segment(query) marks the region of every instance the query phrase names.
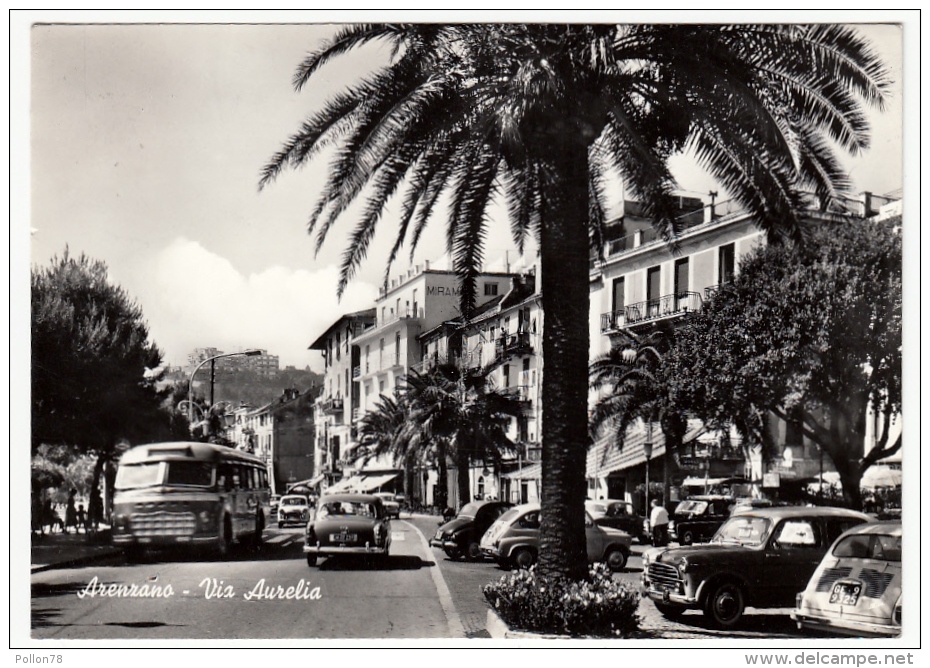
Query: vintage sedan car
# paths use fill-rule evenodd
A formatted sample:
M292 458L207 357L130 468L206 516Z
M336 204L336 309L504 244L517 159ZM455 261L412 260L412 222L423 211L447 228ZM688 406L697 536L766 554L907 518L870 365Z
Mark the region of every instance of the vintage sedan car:
M281 497L278 505L277 518L278 527L281 528L286 525L293 524L303 525L308 521L310 513L310 503L307 496L299 495L285 495Z
M317 507L306 527L303 550L309 566L316 566L318 557L340 555L371 555L388 556L391 542L391 521L380 498L369 494L346 494L323 495L317 502Z
M708 495L692 497L679 502L671 516L669 530L671 538L683 546L705 542L711 538L730 515L735 499L729 497Z
M400 515L400 503L396 502L395 494L391 492L379 492L374 495L381 499L388 516L399 519Z
M838 508L818 507L780 507L745 510L729 518L708 543L676 548L653 548L643 553L643 591L663 615L672 619L678 618L689 608L701 609L710 622L721 628L732 628L738 624L747 606L760 608L793 606L797 592L803 590L829 547L843 531L875 520L864 513Z
M902 525L896 522L880 522L857 526L841 535L824 557L803 592L797 594L796 609L790 614L800 629L820 630L865 637L893 637L901 634L901 581Z
M609 527L623 531L636 538L642 545L651 542L651 537L646 527L646 519L635 511L632 503L614 499L590 500L585 502L585 508L596 524L603 527Z
M536 562L539 546L540 507L537 502L513 507L500 516L482 537L479 548L483 554L498 562L503 567L529 568ZM625 567L630 554L632 536L620 530L596 525L590 515L586 512L585 530L587 555L589 563L604 562L612 571L621 571Z
M491 525L506 511L514 505L510 503L499 501L480 501L466 504L453 519L441 525L430 542L431 546L441 548L451 560L459 559L476 560L483 557L479 546L481 538Z

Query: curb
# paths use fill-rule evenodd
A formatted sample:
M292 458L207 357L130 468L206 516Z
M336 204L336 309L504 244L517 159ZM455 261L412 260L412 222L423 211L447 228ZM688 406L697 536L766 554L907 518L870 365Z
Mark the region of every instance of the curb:
M486 628L493 639L513 639L536 640L573 640L571 636L566 635L544 634L526 631L511 630L497 613L493 609L489 608L487 614Z
M121 550L118 548L112 547L97 553L81 557L77 557L60 561L54 563L38 565L31 565L31 574L42 572L55 569L86 565L98 561L120 554Z

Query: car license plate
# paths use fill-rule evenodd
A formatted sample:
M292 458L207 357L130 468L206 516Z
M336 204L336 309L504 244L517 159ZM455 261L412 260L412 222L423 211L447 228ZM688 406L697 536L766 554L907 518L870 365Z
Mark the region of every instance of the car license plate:
M346 534L331 534L330 539L332 542L341 543L355 542L357 539L357 534Z
M849 583L837 582L834 586L829 599L829 604L850 605L856 605L857 601L862 589L862 585L858 583Z

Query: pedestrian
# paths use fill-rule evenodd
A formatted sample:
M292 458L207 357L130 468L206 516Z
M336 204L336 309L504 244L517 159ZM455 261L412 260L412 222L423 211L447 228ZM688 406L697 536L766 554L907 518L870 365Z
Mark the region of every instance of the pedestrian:
M100 494L99 489L95 489L92 494L89 503L89 511L88 518L91 529L95 534L98 531L100 522L102 517L102 500Z
M77 534L77 513L75 504L76 490L71 488L68 498L65 514L65 532L70 534L70 530L73 526Z
M83 528L84 533L88 533L87 526L88 522L87 515L83 503L78 505L76 517L78 531Z
M668 530L669 520L668 510L661 504L659 499L656 498L651 501L652 509L650 519L650 525L652 529L653 537L653 545L659 547L667 545L669 541L669 534Z

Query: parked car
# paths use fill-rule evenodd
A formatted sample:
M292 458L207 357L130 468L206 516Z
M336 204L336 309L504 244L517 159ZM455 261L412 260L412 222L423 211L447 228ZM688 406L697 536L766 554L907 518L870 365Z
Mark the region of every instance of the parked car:
M504 567L528 568L536 562L539 546L540 506L537 502L513 507L500 516L482 537L480 544L480 551ZM628 533L609 527L598 526L586 511L585 529L587 556L590 563L605 562L612 571L619 571L624 568L629 557L632 538Z
M483 501L466 504L453 519L442 524L430 542L431 546L441 548L450 559L461 559L475 560L482 557L479 545L481 538L490 526L505 512L514 505L510 503L499 501Z
M289 524L298 524L302 525L308 521L310 512L310 503L308 497L301 495L285 495L281 497L278 507L277 518L279 529Z
M839 537L825 556L802 592L797 594L796 609L790 614L800 629L827 630L856 636L877 637L893 637L901 634L901 567L902 525L896 522L880 522L861 525L848 530Z
M634 537L642 544L648 544L651 540L647 526L646 518L636 512L632 503L613 499L589 500L585 502L585 508L598 526L609 527L623 531Z
M651 548L643 553L643 590L663 615L672 619L680 617L689 608L701 609L706 617L718 627L731 628L738 624L746 607L792 607L796 594L804 588L828 548L843 531L874 520L864 513L839 508L819 507L778 507L745 510L729 518L718 530L709 543L675 548Z
M689 498L679 502L671 516L669 529L670 537L681 545L686 546L695 543L703 543L713 537L717 530L729 517L735 500L731 497L702 495Z
M316 509L306 527L303 550L309 566L315 566L319 557L339 555L377 555L385 558L389 555L391 540L391 521L380 498L369 494L345 494L325 495L318 500Z
M400 519L400 504L395 499L395 494L391 492L379 492L374 495L380 498L389 517Z

